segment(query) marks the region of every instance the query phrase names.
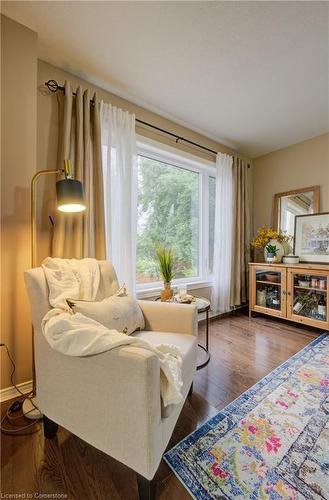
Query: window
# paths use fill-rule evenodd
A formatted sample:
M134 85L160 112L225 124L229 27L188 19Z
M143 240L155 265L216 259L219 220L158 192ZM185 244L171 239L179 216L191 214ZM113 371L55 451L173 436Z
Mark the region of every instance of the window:
M180 156L172 152L172 148L158 147L143 144L139 144L138 153L138 207L137 230L137 260L136 264L137 280L137 289L147 289L160 285L161 279L158 272L158 266L155 252L158 245L169 247L173 250L175 261L175 282L186 282L209 281L212 270L214 233L215 193L215 167L209 162L197 161L189 155Z

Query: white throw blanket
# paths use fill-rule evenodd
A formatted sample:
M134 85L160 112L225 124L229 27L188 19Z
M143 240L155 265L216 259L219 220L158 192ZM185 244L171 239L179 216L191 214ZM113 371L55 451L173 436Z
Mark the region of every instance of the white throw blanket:
M116 330L111 330L99 323L79 313L73 314L66 302L66 298L90 300L95 300L100 280L100 274L98 262L94 259L86 258L81 260L71 259L47 258L42 265L49 288L49 302L53 308L45 316L42 321L42 329L46 339L52 348L66 355L75 356L88 356L98 354L123 345L132 345L146 349L156 354L159 358L161 371L161 394L164 407L173 404L179 404L182 400L181 389L182 385L181 370L182 360L178 347L170 345L159 345L155 346L143 340L133 336L128 336Z

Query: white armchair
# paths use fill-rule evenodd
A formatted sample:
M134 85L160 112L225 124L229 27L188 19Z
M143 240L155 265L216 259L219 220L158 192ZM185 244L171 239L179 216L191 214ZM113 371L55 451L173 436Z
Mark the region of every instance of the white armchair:
M51 307L48 301L48 289L42 268L36 268L25 272L25 279L31 305L34 330L36 377L38 403L44 416L44 432L46 439L56 436L58 424L105 453L130 467L138 473L138 485L141 498L151 498L154 491L152 481L184 403L172 406L164 412L161 406L160 389L160 371L159 360L152 352L136 347L120 347L98 355L87 357L70 357L53 350L46 341L41 330L41 319ZM183 358L182 372L184 401L191 388L196 367L197 333L197 314L194 306L145 301L139 301L146 321L145 330L134 334L155 344L166 343L179 345ZM101 277L97 300L113 294L119 288L113 265L105 261L99 261Z

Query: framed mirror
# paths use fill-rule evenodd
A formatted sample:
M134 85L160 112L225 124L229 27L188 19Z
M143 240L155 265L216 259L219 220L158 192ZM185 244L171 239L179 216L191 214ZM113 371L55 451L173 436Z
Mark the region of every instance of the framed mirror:
M303 188L285 192L274 194L274 205L273 228L279 230L286 231L288 235L294 236L295 222L295 215L306 215L320 212L320 186L313 186L311 187Z

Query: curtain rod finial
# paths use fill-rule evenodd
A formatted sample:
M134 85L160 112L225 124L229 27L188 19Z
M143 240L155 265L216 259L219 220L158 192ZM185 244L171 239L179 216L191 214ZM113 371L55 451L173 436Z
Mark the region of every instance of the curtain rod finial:
M58 83L54 80L49 80L44 84L47 86L50 91L54 93L58 91L59 87Z

